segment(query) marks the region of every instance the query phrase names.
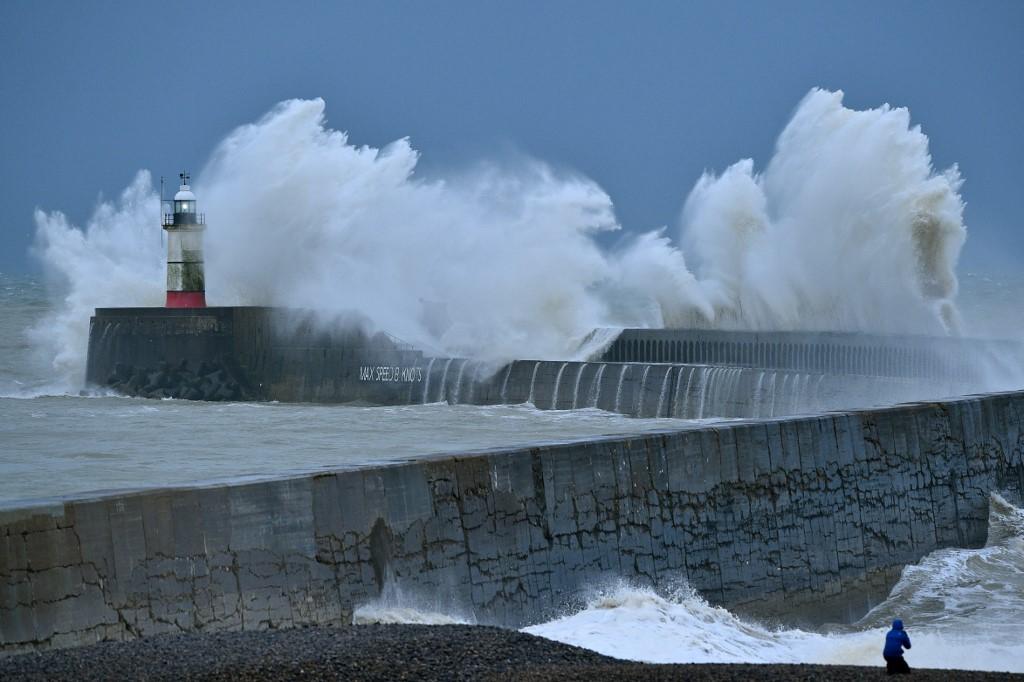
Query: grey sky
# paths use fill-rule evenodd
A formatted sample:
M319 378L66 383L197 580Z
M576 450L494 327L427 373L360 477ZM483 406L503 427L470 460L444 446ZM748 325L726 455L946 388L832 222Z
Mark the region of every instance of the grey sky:
M860 109L888 102L908 108L929 137L936 166L961 165L970 238L963 258L969 268L1014 268L1024 261L1020 202L1024 148L1024 2L672 2L342 3L338 2L94 3L5 0L0 6L0 140L0 270L28 269L34 208L60 209L81 224L101 194L115 197L141 167L172 177L181 167L199 169L216 143L233 127L255 120L280 99L323 96L330 126L347 131L356 144L380 145L406 135L423 155L422 174L519 151L592 177L613 197L621 223L631 231L676 224L684 197L704 168L719 170L746 156L763 169L780 130L803 95L814 85L846 91L846 105Z

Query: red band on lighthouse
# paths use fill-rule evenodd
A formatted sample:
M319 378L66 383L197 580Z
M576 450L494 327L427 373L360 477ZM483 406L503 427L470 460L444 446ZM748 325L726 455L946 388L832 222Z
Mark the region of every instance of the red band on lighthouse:
M205 293L201 291L168 291L166 299L166 308L206 308Z

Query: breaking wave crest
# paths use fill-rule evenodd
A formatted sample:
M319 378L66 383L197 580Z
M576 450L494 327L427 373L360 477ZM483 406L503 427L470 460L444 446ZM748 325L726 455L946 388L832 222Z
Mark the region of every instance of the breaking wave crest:
M410 592L397 587L393 576L388 573L380 596L357 607L353 613L353 625L378 624L475 625L475 617L453 611L451 601L442 598L443 589L432 595L425 595L420 591Z
M698 181L686 202L676 241L663 228L636 236L615 250L602 249L594 237L619 228L611 198L592 181L533 160L513 165L486 164L433 179L416 176L419 155L405 138L380 149L352 144L345 133L327 127L323 100L290 100L276 106L258 122L238 128L219 144L195 183L202 210L207 213L207 286L210 303L294 306L321 310L326 321L353 310L369 325L431 349L498 362L518 357L568 358L595 327L685 325L745 329L817 329L941 333L955 329L956 260L965 237L957 171L933 172L925 134L910 125L908 110L888 107L856 112L842 106L842 93L813 90L798 107L763 174L748 159ZM71 386L81 385L89 315L96 306L162 305L164 270L158 199L149 173L143 170L117 200L101 203L85 226L72 225L61 212L36 212L36 252L59 285L57 310L38 326L33 337L53 358L53 371Z
M829 625L828 632L770 627L710 604L685 582L660 591L620 581L606 588L596 589L584 608L557 619L524 628L524 632L588 649L616 658L653 663L800 663L883 666L881 651L886 631L894 617L904 620L914 646L906 654L911 667L1024 672L1024 646L1019 637L1019 618L1024 609L1024 510L995 494L990 495L989 539L982 549L941 549L906 567L887 598L857 622L847 626ZM451 611L452 600L436 594L421 600L397 588L390 577L380 598L356 608L353 623L475 624L474 616Z
M903 618L914 646L906 655L911 667L990 670L1024 672L1024 647L1018 635L1019 614L1024 612L1024 512L997 495L991 496L989 541L982 550L944 549L929 554L917 564L906 567L889 597L856 624L830 634L793 629L774 629L740 617L720 607L712 606L687 586L667 594L623 584L595 596L583 611L524 629L528 632L624 659L661 663L815 663L882 666L881 649L891 619Z
M928 140L919 127L911 127L909 110L887 106L857 112L842 106L842 93L814 90L803 100L778 140L774 155L763 174L755 173L752 160L742 160L718 176L705 173L691 193L684 208L683 242L697 257L697 271L707 301L716 311L709 322L721 328L866 331L884 333L942 333L955 330L959 321L953 302L957 289L955 266L967 234L962 220L963 204L958 193L962 181L956 167L935 174L928 149Z

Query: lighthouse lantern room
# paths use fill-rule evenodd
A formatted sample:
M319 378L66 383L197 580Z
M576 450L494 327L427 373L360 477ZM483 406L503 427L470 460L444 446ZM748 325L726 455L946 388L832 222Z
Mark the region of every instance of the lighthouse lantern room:
M205 229L205 217L196 210L196 198L189 185L190 175L186 172L179 174L181 185L173 200L172 213L163 213L162 228L167 231L167 285L166 308L201 308L206 307L203 254L203 233Z

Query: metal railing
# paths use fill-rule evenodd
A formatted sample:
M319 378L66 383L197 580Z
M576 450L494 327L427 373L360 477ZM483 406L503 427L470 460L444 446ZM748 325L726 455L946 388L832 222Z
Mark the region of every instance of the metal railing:
M205 214L201 213L164 213L162 225L165 227L179 225L205 225Z

